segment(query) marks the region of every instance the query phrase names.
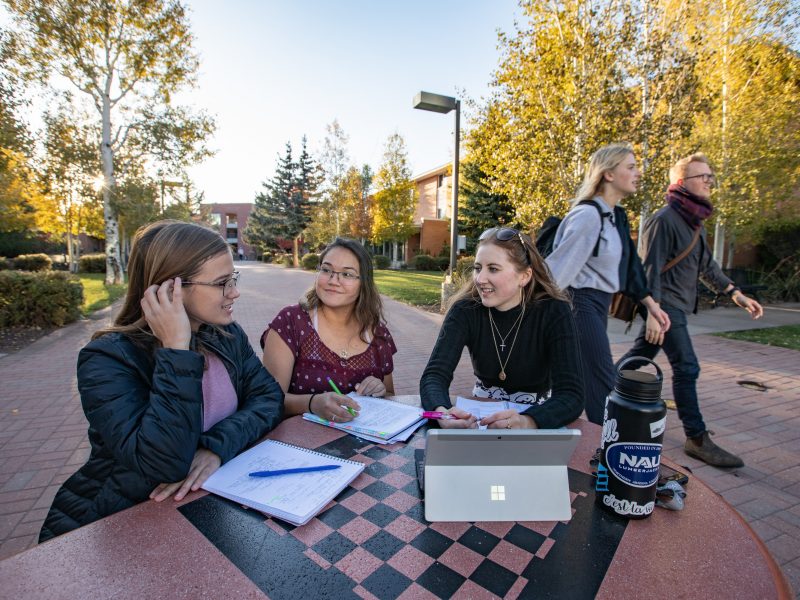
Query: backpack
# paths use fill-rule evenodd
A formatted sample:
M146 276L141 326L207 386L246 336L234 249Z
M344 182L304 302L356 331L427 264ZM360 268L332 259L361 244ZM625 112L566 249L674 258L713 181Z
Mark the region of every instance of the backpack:
M556 216L549 216L538 231L536 236L535 245L541 256L545 258L553 252L553 247L557 231L563 219ZM594 258L598 256L600 240L604 225L604 217L613 213L603 213L602 209L597 203L592 200L581 200L578 205L588 204L594 206L597 211L601 221L601 229L594 247L592 255Z

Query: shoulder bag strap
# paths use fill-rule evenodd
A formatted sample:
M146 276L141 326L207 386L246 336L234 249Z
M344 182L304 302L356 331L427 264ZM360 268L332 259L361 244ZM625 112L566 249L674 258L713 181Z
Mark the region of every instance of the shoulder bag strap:
M691 241L684 251L670 261L662 268L661 272L662 274L666 272L672 268L677 264L683 260L691 251L696 244L700 236L701 228L697 228Z

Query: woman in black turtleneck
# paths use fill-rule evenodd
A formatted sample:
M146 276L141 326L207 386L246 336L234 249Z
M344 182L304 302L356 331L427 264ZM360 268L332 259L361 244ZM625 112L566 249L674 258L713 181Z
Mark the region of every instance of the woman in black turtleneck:
M450 406L449 387L464 346L468 348L476 378L473 397L528 403L531 407L521 413L511 410L501 411L483 419L481 423L491 428L557 428L568 424L580 415L584 405L577 335L569 303L553 282L542 259L528 236L510 228L491 228L481 235L476 255L474 277L459 293L451 304L420 383L422 402L425 409L447 412L458 419L440 419L441 427L469 428L478 426L475 418L459 408Z

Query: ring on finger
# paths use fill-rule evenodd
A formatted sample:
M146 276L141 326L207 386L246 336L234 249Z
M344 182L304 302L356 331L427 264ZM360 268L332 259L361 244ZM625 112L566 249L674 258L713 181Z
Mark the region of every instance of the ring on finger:
M332 414L331 419L331 421L335 422L336 420L336 415L334 414Z
M506 428L511 430L512 426L511 420L508 420Z

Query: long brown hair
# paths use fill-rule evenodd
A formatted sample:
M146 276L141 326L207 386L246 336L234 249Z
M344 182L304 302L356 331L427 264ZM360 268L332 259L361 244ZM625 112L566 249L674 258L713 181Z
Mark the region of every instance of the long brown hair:
M357 259L359 267L360 283L359 294L354 307L353 315L358 324L360 338L364 343L369 343L369 336L377 335L378 326L385 322L382 303L374 278L374 272L371 257L362 244L355 240L338 237L322 251L319 257L319 264L323 263L326 255L335 248L343 248L354 254ZM305 294L300 303L302 308L308 311L319 307L322 303L316 292L316 282Z
M497 234L502 229L513 229L502 227L495 227L487 230L481 235L476 250L483 245L492 244L505 250L510 261L518 272L522 272L529 267L532 269L532 277L523 289L524 302L529 305L541 299L550 298L569 302L568 297L555 283L549 270L544 260L527 234L514 230L516 235L505 241L498 239ZM470 277L450 300L448 304L448 309L452 307L456 302L464 298L469 298L477 302L481 302L479 291L474 283L474 277Z
M206 261L223 253L230 253L229 246L218 233L200 225L172 220L163 220L141 227L135 234L127 270L128 278L128 288L122 309L111 327L100 330L93 335L93 339L112 332L124 333L140 345L153 345L157 342L145 320L141 306L141 301L147 288L152 285L159 285L169 279L179 277L188 281L197 275Z

